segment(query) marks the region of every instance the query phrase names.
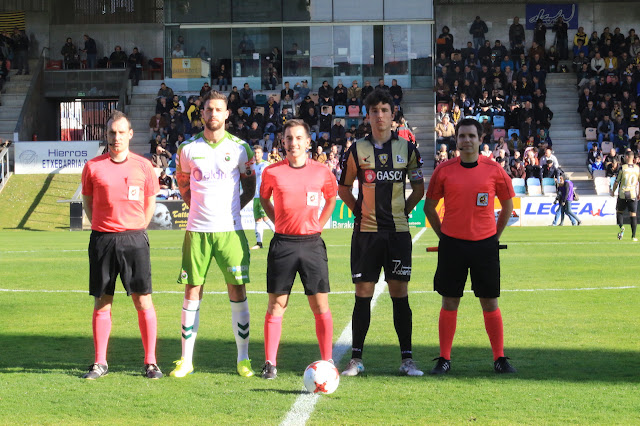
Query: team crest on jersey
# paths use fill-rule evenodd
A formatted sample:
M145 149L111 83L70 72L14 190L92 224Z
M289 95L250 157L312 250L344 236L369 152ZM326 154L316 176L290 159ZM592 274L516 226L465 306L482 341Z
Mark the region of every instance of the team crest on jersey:
M478 193L477 196L477 206L488 206L489 194L487 193Z
M230 153L226 153L224 159L225 161L229 162L231 159Z
M400 164L405 163L406 163L405 159L400 155L397 155L396 158L396 162Z
M367 183L371 183L375 181L376 175L375 171L373 170L365 170L364 175L365 180Z
M307 205L310 206L319 206L319 194L316 192L307 192Z
M386 165L388 159L388 155L386 154L378 154L379 160L382 165Z

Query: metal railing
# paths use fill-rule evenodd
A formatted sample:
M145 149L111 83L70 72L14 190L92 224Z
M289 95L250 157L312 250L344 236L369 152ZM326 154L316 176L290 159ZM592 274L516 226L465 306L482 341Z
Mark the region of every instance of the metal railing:
M11 175L9 167L9 147L0 150L0 192L3 190L9 179Z

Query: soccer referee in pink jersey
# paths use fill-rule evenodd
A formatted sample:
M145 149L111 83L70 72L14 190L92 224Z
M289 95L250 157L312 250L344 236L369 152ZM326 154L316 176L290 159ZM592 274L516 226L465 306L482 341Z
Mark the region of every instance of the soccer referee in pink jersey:
M309 125L300 120L288 120L284 126L284 144L287 158L268 167L263 171L260 192L261 202L267 215L275 224L275 234L269 248L267 270L267 290L269 298L264 328L266 360L262 370L262 378L273 379L277 377L276 360L282 329L282 321L296 273L299 273L311 309L315 318L316 332L322 360L332 359L333 323L328 301L329 283L326 247L320 235L323 228L333 212L336 203L337 187L336 179L327 166L308 158L308 150L311 142ZM323 209L319 213L321 196L325 201Z
M116 280L119 275L127 294L131 296L138 315L138 321L145 353L144 366L146 378L160 379L163 375L156 363L156 351L157 321L151 295L152 289L149 241L146 230L155 210L155 198L159 190L159 184L150 161L129 151L129 143L133 135L129 119L122 112L115 112L107 122L107 133L109 152L90 160L83 169L82 180L83 207L92 225L89 247L90 277L90 293L95 299L92 325L96 360L82 378L93 380L108 374L106 355L111 326L111 310Z

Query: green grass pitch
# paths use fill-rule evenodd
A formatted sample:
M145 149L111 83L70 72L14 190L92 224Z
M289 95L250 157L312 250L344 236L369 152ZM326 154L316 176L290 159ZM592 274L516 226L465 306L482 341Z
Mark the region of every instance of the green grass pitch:
M616 227L507 228L502 241L510 247L501 253L503 293L499 303L504 316L506 353L520 372L507 378L493 374L491 352L479 305L471 293L462 300L452 356L452 370L446 377L398 377L400 358L389 296L383 293L374 309L364 354L366 375L343 379L335 394L319 398L308 424L445 424L473 422L484 424L639 424L638 395L640 372L638 257L639 245L628 240L616 241ZM195 351L195 374L181 380L168 377L153 382L141 376L143 352L133 305L123 293L116 294L113 311L113 327L108 354L110 374L92 383L78 378L93 360L91 329L92 300L87 293L88 262L87 257L88 232L10 230L17 225L12 222L0 232L0 424L280 424L301 391L304 366L319 358L312 314L297 282L284 321L277 380L244 379L235 374L236 352L231 330L230 310L219 270L212 271L201 309L201 324ZM183 288L174 282L179 271L182 231L150 231L156 309L159 323L158 356L160 366L167 375L180 355L180 314ZM415 242L410 298L414 322L414 358L427 371L438 354L437 322L440 301L431 286L437 255L425 253L425 247L437 244L433 232L429 229ZM328 249L332 294L330 298L336 339L350 320L353 298L348 262L350 231L332 230L322 233ZM267 298L265 292L266 250L252 251L251 278L249 300L252 317L250 353L257 371L263 362L263 325ZM346 365L349 352L338 365Z

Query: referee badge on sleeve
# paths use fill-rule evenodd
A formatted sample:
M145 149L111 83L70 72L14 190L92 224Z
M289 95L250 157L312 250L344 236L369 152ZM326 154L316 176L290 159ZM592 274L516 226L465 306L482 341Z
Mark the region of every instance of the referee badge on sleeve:
M478 193L477 196L477 200L476 204L477 206L481 206L483 207L488 206L489 194L487 193Z

